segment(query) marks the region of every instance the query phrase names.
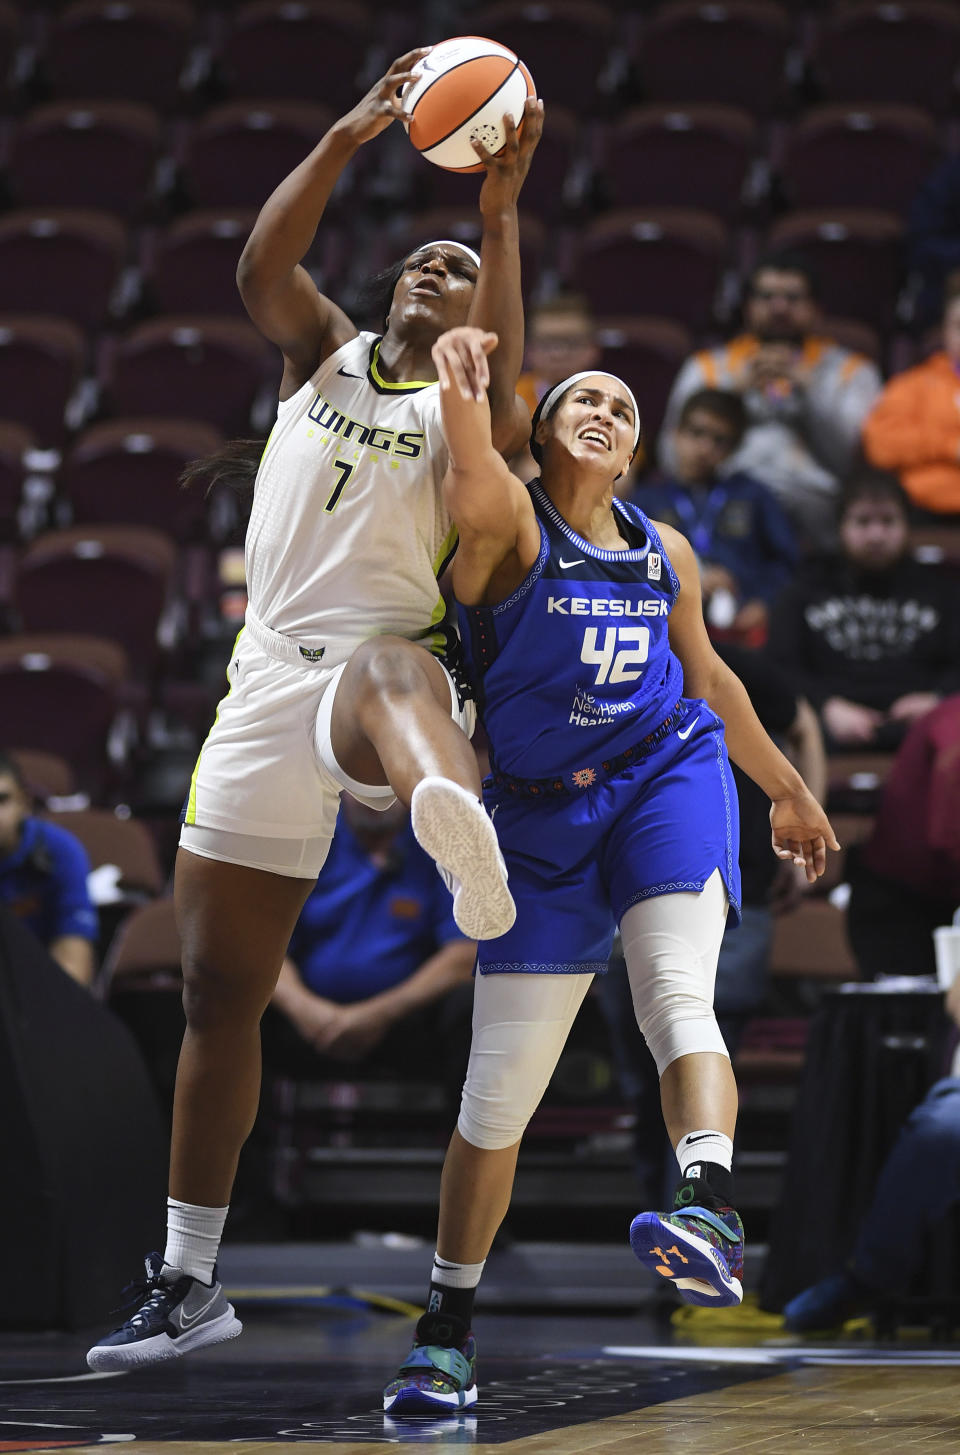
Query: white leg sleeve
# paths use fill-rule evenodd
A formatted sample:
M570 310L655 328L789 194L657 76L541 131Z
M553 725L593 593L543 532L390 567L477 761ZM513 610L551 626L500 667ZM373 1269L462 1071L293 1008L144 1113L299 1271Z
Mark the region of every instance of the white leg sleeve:
M472 1145L487 1150L505 1149L519 1141L549 1082L593 975L532 974L484 974L476 976L471 1052L458 1123L461 1136Z
M672 1061L683 1055L706 1052L728 1055L712 1008L715 977L728 906L726 890L719 870L715 870L699 894L684 892L665 894L633 905L622 918L621 936L637 1021L661 1075Z

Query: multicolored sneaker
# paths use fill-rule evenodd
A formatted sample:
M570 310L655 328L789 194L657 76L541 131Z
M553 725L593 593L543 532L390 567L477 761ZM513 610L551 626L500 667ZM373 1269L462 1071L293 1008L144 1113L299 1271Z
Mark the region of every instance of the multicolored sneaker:
M384 1390L383 1409L395 1419L413 1416L448 1414L471 1407L477 1402L476 1369L476 1341L461 1319L426 1313L418 1323L413 1348L393 1379ZM426 1342L431 1337L443 1335L456 1340L455 1344L439 1344ZM445 1327L441 1330L436 1323L442 1316Z
M87 1353L87 1363L92 1370L112 1372L170 1360L192 1350L234 1338L242 1332L242 1326L216 1277L210 1285L165 1264L161 1255L154 1251L145 1260L146 1279L129 1287L132 1298L127 1306L135 1310L123 1324L102 1338Z
M721 1207L713 1210L697 1205L666 1214L642 1213L635 1218L630 1229L631 1246L638 1259L655 1273L672 1281L686 1302L707 1307L733 1306L741 1303L743 1296L742 1283L744 1232L741 1220L732 1208Z

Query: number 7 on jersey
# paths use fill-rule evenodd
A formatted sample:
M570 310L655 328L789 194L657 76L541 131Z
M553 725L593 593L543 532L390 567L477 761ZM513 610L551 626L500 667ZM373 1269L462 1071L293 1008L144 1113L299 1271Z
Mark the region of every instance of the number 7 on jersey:
M333 513L350 478L355 469L355 465L341 460L335 460L332 467L340 473L340 478L330 495L324 507L325 513Z

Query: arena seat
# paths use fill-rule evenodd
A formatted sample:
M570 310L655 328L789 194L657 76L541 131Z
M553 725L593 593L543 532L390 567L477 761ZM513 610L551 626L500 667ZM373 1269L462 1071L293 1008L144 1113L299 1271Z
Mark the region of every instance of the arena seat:
M6 750L22 772L30 797L44 801L50 798L66 798L76 793L76 776L69 762L57 754L38 750L12 747Z
M177 551L172 541L160 532L140 527L105 525L96 527L82 526L48 533L35 539L20 559L15 592L16 606L26 632L63 632L71 630L113 640L124 646L138 675L145 675L153 665L158 651L157 633L161 615L169 600Z
M772 978L848 981L859 979L858 968L847 941L845 914L825 898L805 898L797 908L775 918L768 971Z
M126 229L117 218L96 210L51 208L18 210L0 217L0 313L23 313L61 316L85 328L98 327L105 321L111 296L119 278L127 243Z
M279 357L250 324L238 319L213 318L200 315L174 315L139 324L121 337L103 363L103 381L108 407L116 415L178 417L204 421L227 434L249 434L249 414L258 392L273 368L279 376Z
M788 98L787 59L794 28L786 8L763 0L726 0L721 4L705 4L700 0L680 0L658 9L641 32L634 57L645 96L652 102L674 102L686 105L698 102L738 106L763 117L779 109Z
M289 100L237 101L214 107L195 122L183 146L182 179L186 191L199 208L259 208L285 176L305 159L334 120L334 112L325 106Z
M833 339L845 348L865 356L882 368L883 356L881 337L877 330L871 326L858 320L832 315L826 315L817 329L822 335Z
M596 312L606 311L615 286L618 306L623 313L665 315L693 329L705 328L711 320L721 267L728 250L728 231L718 217L690 208L662 208L620 209L599 218L584 228L575 245L567 282L585 294Z
M144 211L153 183L160 142L160 122L155 110L130 102L59 102L36 108L17 122L13 128L6 172L14 202L23 207L63 206L92 207L131 217Z
M40 445L59 445L65 430L64 414L68 401L80 378L86 347L84 337L79 328L66 319L0 314L0 396L4 401L4 413L14 417L20 425L33 431Z
M21 24L21 16L16 5L3 0L0 4L0 89L4 88L6 81L10 77L14 56L20 40Z
M741 211L744 186L756 146L757 128L749 114L739 108L707 105L673 106L660 104L633 109L606 129L601 167L604 189L613 206L686 206L692 201L699 207L729 219Z
M817 270L820 298L825 311L844 314L866 322L883 331L892 326L903 265L902 250L903 226L895 214L877 209L839 207L801 210L786 215L773 224L767 235L767 247L772 250L799 250Z
M885 102L919 106L943 116L957 104L956 76L960 62L960 15L955 5L939 0L913 0L903 5L874 0L846 6L822 21L812 56L813 73L826 99L849 102Z
M247 317L235 277L240 255L256 220L256 210L214 209L197 210L177 219L157 239L143 268L145 283L158 313L232 315Z
M195 7L175 0L126 0L120 5L107 0L79 0L51 18L48 36L39 61L44 84L54 96L70 99L132 99L168 112L180 104L184 95L181 84L195 31Z
M597 100L598 83L616 38L613 10L607 5L588 0L536 0L532 3L517 3L513 0L499 0L470 13L470 33L489 36L514 50L529 66L539 95L549 100L576 97L581 117Z
M933 117L917 108L897 105L852 106L835 104L815 108L802 115L787 136L780 173L784 196L793 207L873 207L903 213L940 156L940 145Z
M17 533L17 513L21 500L25 468L24 456L34 443L34 436L21 425L3 418L0 422L0 541L14 537Z
M129 904L138 903L145 897L154 898L163 892L164 878L153 839L145 825L132 817L119 817L112 810L91 808L87 809L44 811L43 818L68 830L78 838L86 850L93 870L112 864L118 869L117 889L123 902Z
M294 5L281 0L259 0L233 8L224 39L216 52L217 75L227 94L239 98L285 98L312 101L322 92L324 101L339 113L353 107L363 92L367 53L376 36L367 7L355 1L347 7L334 0L300 0ZM317 69L322 57L322 71Z
M124 700L124 683L129 671L126 651L116 642L93 637L65 634L24 634L0 638L0 698L3 704L3 728L6 741L64 757L75 771L79 787L92 794L99 793L113 771L107 740Z
M179 541L200 539L205 534L206 504L202 487L186 491L179 485L179 475L188 461L211 454L221 442L220 433L208 425L194 420L151 418L124 418L93 425L75 439L66 457L59 478L60 491L71 509L74 525L118 524L144 526L166 531Z
M625 315L609 315L596 318L595 333L601 351L600 368L609 370L630 382L640 402L643 436L648 455L650 443L660 426L670 390L679 368L693 350L692 333L671 319Z

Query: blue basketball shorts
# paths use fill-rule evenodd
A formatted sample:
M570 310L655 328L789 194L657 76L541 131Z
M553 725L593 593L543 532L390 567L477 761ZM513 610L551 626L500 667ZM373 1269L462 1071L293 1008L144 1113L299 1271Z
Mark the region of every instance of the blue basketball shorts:
M675 730L638 763L579 792L532 799L503 785L485 784L485 802L493 820L508 869L510 887L517 905L517 919L508 934L479 944L479 973L600 973L605 971L617 925L631 905L650 897L679 892L700 892L713 871L719 868L736 923L740 915L739 827L736 791L724 740L722 722L703 700L686 699L686 713Z

